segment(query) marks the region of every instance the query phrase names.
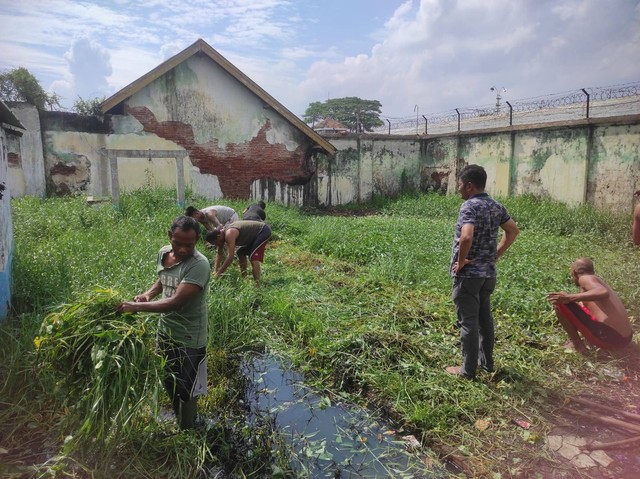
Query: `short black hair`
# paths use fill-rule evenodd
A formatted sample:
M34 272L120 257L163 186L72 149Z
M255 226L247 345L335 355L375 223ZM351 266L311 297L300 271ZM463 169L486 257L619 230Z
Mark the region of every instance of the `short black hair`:
M186 208L185 212L185 216L191 217L192 216L194 212L198 211L198 209L192 206L190 206Z
M212 230L207 232L205 236L205 241L211 244L214 244L220 232L220 229L216 228Z
M262 200L257 203L263 210L266 209L266 203Z
M195 219L188 216L179 216L173 220L170 230L172 233L179 229L182 231L187 232L193 229L196 233L196 239L199 239L200 233L200 225Z
M483 190L486 186L487 174L483 167L473 164L464 167L460 172L458 176L460 180L464 183L471 183L476 187Z

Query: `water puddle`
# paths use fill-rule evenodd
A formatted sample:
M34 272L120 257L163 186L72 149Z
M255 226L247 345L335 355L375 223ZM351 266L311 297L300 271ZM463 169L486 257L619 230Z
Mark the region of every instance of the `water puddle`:
M305 386L303 376L293 371L271 356L257 356L249 359L243 366L243 373L249 381L246 398L250 407L250 422L270 420L283 441L291 460L291 465L298 477L321 478L427 478L431 479L452 477L429 450L411 451L412 445L380 420L364 409L333 402Z

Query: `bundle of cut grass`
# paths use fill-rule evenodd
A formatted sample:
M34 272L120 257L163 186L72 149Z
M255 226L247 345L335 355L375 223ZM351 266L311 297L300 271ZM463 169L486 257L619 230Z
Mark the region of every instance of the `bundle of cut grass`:
M116 307L121 301L113 290L97 290L85 299L73 304L65 304L44 318L39 335L34 340L38 357L39 374L45 380L50 380L60 395L62 407L69 411L65 422L71 430L71 439L88 439L97 447L113 444L132 431L136 418L144 411L148 418L149 408L157 409L157 397L164 360L155 352L153 344L153 329L150 317L116 313ZM87 441L82 441L85 448Z

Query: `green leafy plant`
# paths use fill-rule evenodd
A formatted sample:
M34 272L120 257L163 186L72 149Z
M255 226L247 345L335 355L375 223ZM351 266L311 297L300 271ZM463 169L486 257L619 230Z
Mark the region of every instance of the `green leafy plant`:
M97 290L83 300L62 306L44 318L39 335L33 339L38 358L38 374L51 375L46 379L51 381L59 392L63 407L74 412L68 416L68 427L71 432L68 444L75 444L80 440L85 448L87 443L101 448L110 443L117 443L131 431L140 415L157 410L159 388L163 365L163 361L153 347L153 328L148 317L116 313L116 307L121 300L118 294L111 290Z

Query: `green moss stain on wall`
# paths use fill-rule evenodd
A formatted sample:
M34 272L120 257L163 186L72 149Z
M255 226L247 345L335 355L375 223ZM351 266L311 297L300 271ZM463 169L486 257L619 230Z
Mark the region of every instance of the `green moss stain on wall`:
M534 149L532 153L531 161L533 168L537 171L541 171L544 167L547 161L552 155L550 148L545 147L540 149Z

